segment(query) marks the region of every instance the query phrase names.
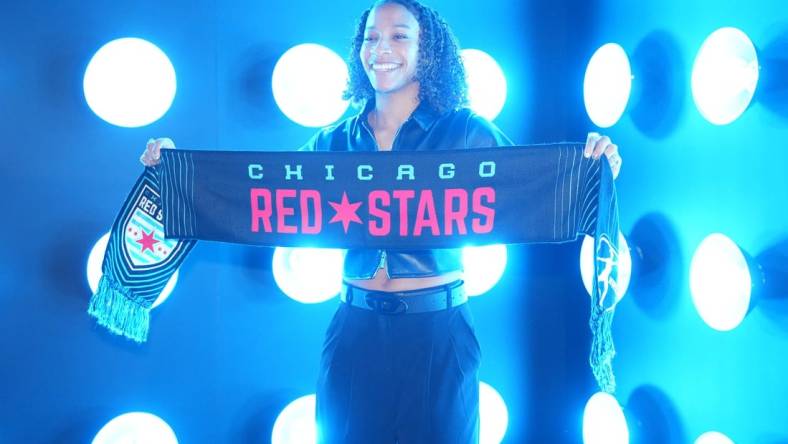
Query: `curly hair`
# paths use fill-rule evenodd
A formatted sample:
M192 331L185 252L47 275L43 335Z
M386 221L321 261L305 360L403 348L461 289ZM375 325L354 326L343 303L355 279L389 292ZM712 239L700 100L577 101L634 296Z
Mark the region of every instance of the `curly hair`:
M363 43L367 19L372 9L383 4L394 3L404 7L414 15L420 26L416 79L419 83L419 100L428 104L440 113L455 110L467 104L467 86L464 67L460 56L458 43L447 23L440 17L436 11L414 0L380 0L362 14L359 20L348 58L349 76L347 88L343 94L343 99L350 100L357 106L373 98L375 93L364 69L359 53Z

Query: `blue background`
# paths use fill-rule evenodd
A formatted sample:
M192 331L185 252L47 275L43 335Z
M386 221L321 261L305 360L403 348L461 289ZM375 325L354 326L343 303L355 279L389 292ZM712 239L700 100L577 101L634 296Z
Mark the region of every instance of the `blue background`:
M271 249L201 242L183 266L178 287L168 301L153 312L150 340L141 346L110 335L86 315L89 291L84 268L90 248L106 231L142 167L137 160L149 137L171 136L182 149L296 149L314 133L287 120L276 108L269 88L271 70L278 56L293 44L321 42L344 56L365 2L215 2L7 2L0 6L0 122L3 141L0 181L3 192L0 269L0 442L89 442L105 422L126 411L147 410L167 420L183 443L268 442L275 415L291 400L314 391L323 334L337 301L305 306L283 296L271 275ZM635 442L689 442L706 430L720 430L739 443L788 443L788 309L785 300L761 300L738 329L722 334L705 326L693 308L688 288L689 261L696 246L709 232L724 231L755 257L774 252L785 269L788 202L788 99L785 68L788 57L788 8L783 1L591 1L523 2L430 1L451 24L463 47L483 49L498 59L507 76L510 98L496 122L517 144L582 139L593 128L582 107L582 82L586 61L600 44L615 40L628 51L635 67L634 95L622 120L606 132L620 145L625 161L618 183L622 228L656 268L635 278L616 315L618 400L625 408ZM509 267L498 287L471 302L484 355L480 377L498 390L507 402L511 422L505 442L579 443L583 404L595 390L588 363L588 299L580 281L577 263L579 242L558 246L510 246ZM169 113L149 126L133 129L111 126L94 115L83 99L81 78L92 54L111 39L130 36L148 39L168 54L178 74L178 92ZM754 103L736 122L719 128L703 120L693 105L688 83L694 55L705 37L721 26L737 26L749 34L763 59L762 81Z

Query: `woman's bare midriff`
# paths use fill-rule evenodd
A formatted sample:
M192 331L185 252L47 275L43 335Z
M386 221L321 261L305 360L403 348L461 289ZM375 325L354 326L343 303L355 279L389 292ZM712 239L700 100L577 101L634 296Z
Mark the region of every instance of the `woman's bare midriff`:
M389 278L387 268L387 261L384 268L379 268L372 279L345 279L346 282L354 286L370 290L390 292L412 290L443 285L454 281L463 277L463 271L455 271L434 276L413 278Z

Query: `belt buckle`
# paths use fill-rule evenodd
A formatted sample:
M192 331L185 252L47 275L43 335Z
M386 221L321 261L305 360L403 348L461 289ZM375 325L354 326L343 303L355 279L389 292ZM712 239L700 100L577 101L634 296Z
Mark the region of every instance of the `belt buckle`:
M366 295L366 304L378 313L389 314L400 314L406 312L408 309L408 304L401 298L390 294L386 292L371 292Z

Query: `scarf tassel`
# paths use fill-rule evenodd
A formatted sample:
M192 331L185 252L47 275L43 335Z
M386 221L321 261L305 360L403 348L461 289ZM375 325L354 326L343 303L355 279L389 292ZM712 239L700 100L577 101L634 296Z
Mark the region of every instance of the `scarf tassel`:
M615 391L616 385L612 366L612 362L615 352L612 334L612 325L614 310L601 307L596 303L592 303L592 311L590 321L590 327L592 331L592 341L590 362L594 376L601 390L612 395Z
M91 297L88 309L88 314L96 318L99 325L103 326L115 334L124 336L136 342L141 343L146 341L148 333L150 320L150 309L133 300L133 296L129 290L124 288L115 280L104 274L100 280L97 292Z

